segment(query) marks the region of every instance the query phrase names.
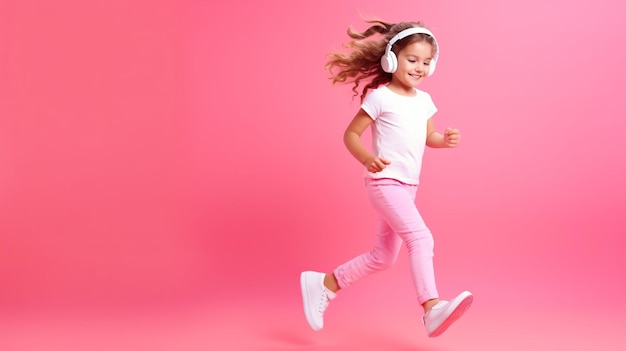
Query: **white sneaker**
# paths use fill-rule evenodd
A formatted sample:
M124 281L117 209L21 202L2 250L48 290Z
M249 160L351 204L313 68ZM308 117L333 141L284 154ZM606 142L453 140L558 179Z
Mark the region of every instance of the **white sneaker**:
M450 301L440 301L429 311L424 315L423 320L425 326L429 337L434 337L438 336L448 329L449 326L462 316L471 305L473 301L473 296L469 291L465 291Z
M301 273L300 279L301 285L302 297L304 306L304 310L307 321L313 330L318 331L323 328L323 314L327 307L330 301L336 297L336 294L328 289L324 285L324 280L325 274L317 272L307 271Z

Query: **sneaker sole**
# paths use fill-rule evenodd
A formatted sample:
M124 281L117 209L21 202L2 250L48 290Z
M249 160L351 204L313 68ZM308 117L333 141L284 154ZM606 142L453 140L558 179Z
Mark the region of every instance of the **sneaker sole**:
M457 320L468 310L471 305L473 301L473 295L468 292L464 292L465 295L459 303L455 308L453 312L444 320L442 324L433 331L428 337L436 337L440 335L444 332Z
M307 302L309 299L308 291L306 288L307 284L306 283L306 276L304 272L300 275L301 290L303 305L304 310L306 319L309 325L314 331L318 331L322 329L322 327L318 327L313 323L313 319L309 310Z

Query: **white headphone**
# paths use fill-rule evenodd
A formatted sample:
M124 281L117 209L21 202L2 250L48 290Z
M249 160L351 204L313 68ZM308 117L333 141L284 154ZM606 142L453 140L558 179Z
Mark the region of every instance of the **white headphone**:
M428 75L429 76L434 73L439 55L439 46L435 37L432 32L425 28L421 27L411 27L400 32L393 37L388 43L384 54L381 58L381 65L383 70L388 73L394 73L398 67L398 62L395 53L391 50L394 43L410 35L419 34L419 33L428 35L432 37L437 47L437 50L430 63L430 69Z

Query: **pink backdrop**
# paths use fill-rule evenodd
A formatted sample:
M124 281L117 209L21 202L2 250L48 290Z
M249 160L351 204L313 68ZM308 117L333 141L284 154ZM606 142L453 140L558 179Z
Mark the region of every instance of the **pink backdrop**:
M626 324L625 256L626 235L626 148L621 137L626 126L626 78L623 19L626 6L619 0L581 1L493 1L317 1L310 3L271 1L27 1L1 1L0 5L0 310L4 323L27 331L34 316L74 311L90 315L104 311L163 311L184 306L207 306L208 315L216 315L215 308L261 299L297 312L293 323L306 328L301 317L297 276L302 269L328 270L372 246L375 217L365 198L360 180L361 168L346 151L341 140L342 132L359 105L347 86L332 87L323 68L326 53L342 46L348 24L364 30L359 14L393 21L424 20L436 34L443 49L436 74L423 85L438 105L437 127L459 127L464 139L457 150L427 150L418 203L435 236L437 280L444 298L466 288L476 293L476 311L525 306L566 317L598 309L607 311L609 325ZM345 292L347 309L362 310L372 296L389 296L388 305L416 313L405 252L396 267ZM13 346L28 344L14 336Z

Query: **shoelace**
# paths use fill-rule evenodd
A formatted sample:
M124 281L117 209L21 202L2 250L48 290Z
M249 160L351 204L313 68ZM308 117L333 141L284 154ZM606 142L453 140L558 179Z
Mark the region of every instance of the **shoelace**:
M321 296L319 307L318 305L318 310L320 314L323 314L329 303L329 301L326 290L324 287L322 294L322 298Z

